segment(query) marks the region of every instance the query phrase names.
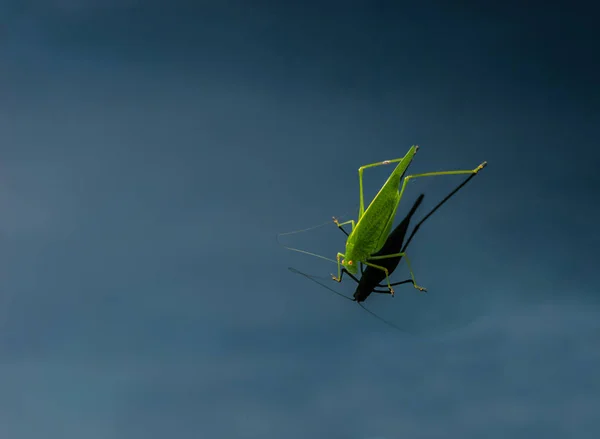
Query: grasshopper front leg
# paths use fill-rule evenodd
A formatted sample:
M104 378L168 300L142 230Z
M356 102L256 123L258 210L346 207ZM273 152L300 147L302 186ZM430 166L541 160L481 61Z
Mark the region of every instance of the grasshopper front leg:
M344 254L338 252L336 257L337 263L337 276L331 274L333 280L337 282L341 282L343 274L345 270L346 269L342 270L342 264L341 262L342 258L346 258Z
M350 220L342 223L340 223L336 217L333 217L333 222L338 226L336 227L340 228L347 236L348 234L343 228L344 225L351 224L351 232L354 230L355 226L355 222L354 220Z

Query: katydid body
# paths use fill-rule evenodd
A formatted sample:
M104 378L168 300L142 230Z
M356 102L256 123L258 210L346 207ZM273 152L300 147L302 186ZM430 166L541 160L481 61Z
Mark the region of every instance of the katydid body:
M465 174L476 174L486 166L486 161L472 170L444 171L410 175L401 180L419 147L414 144L403 158L385 161L363 166L359 170L359 180L360 200L358 220L355 224L353 220L340 224L334 217L334 222L340 227L346 224L351 224L352 229L347 239L345 253L337 253L337 276L331 274L334 280L341 282L343 273L354 275L358 273L358 264L364 264L371 268L381 271L386 281L389 292L393 295L394 291L390 282L386 259L400 260L403 256L407 263L412 280L413 286L421 291L426 291L423 287L417 285L409 260L405 252L398 251L394 252L382 251L390 233L397 209L407 184L409 180L420 177ZM377 166L398 163L395 169L365 211L364 202L362 176L364 169Z

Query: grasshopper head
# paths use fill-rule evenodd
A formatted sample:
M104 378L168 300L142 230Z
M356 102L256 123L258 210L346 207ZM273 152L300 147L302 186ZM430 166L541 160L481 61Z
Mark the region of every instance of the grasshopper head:
M350 243L347 243L345 257L342 261L342 264L347 271L352 274L358 274L358 262L354 256L353 251L354 246Z
M356 261L343 259L345 260L342 260L342 264L346 269L346 270L352 274L357 274L358 272L358 266Z

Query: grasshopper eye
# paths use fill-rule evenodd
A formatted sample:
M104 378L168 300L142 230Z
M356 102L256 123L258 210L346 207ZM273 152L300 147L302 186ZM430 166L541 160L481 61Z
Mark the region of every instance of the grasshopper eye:
M348 261L348 265L353 265L353 261Z

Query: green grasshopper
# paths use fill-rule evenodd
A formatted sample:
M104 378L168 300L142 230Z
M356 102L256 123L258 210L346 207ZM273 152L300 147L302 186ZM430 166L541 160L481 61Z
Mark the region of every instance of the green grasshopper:
M342 265L350 274L357 274L359 263L384 271L386 275L386 282L390 292L393 296L394 292L390 282L388 269L370 261L401 257L405 259L415 288L422 292L427 290L417 285L409 258L404 252L385 255L372 256L382 248L390 233L397 210L407 184L411 179L434 176L468 174L476 174L487 165L487 161L472 170L464 170L433 172L406 176L399 191L401 180L419 147L414 144L404 157L392 160L388 160L363 166L358 169L359 181L360 201L358 218L356 222L352 220L341 223L335 218L333 219L338 228L350 223L352 228L346 242L345 253L337 253L337 276L331 275L333 280L341 282L343 274ZM362 177L365 169L383 165L387 165L393 163L399 163L366 209L364 207L363 184Z

